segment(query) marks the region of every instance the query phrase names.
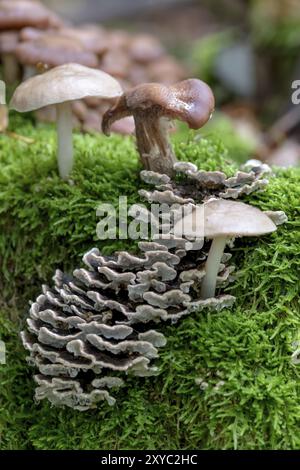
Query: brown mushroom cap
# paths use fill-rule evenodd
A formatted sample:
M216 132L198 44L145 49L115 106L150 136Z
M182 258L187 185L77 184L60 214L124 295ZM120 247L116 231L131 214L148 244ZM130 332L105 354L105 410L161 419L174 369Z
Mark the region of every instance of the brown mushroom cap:
M110 48L111 49L127 49L130 43L131 38L129 34L126 32L122 30L114 30L109 32L108 33L108 37Z
M16 48L16 57L23 65L35 65L40 62L48 65L52 67L69 63L76 63L90 67L96 67L98 63L97 56L93 53L86 50L80 41L62 36L52 33L47 33L32 41L28 41L21 44Z
M187 72L181 64L172 57L166 55L158 59L148 65L146 71L148 77L151 81L156 82L162 83L166 85L171 85L183 79L187 76Z
M108 49L109 45L108 40L105 33L102 28L96 26L88 25L84 25L78 28L72 27L66 27L59 30L59 35L72 39L76 41L80 41L86 50L90 51L98 55L102 55Z
M111 49L106 52L101 60L100 64L101 70L114 76L120 78L124 78L128 75L131 65L131 63L127 53L124 53L124 51L117 49Z
M0 30L16 29L22 29L23 27L30 26L42 28L53 27L59 27L63 22L52 12L38 1L22 0L0 0Z
M171 88L175 96L175 106L168 107L171 116L187 123L191 129L198 129L204 125L210 118L215 106L215 100L212 91L208 85L202 81L197 79L188 79L175 84Z
M134 61L145 64L157 60L165 54L165 50L160 43L155 37L148 35L139 35L132 38L129 45L129 51L128 49L129 54Z
M33 27L26 27L21 30L19 35L20 41L32 41L37 39L41 37L45 34L45 31L44 30ZM50 31L48 28L47 33L51 32Z
M184 121L193 129L197 129L203 126L208 120L213 112L215 103L213 94L209 86L200 80L196 79L188 79L169 87L158 83L148 83L137 86L123 94L119 99L113 108L106 113L103 120L103 132L107 134L110 126L116 120L129 115L133 115L140 112L145 112L154 114L158 118L163 116Z

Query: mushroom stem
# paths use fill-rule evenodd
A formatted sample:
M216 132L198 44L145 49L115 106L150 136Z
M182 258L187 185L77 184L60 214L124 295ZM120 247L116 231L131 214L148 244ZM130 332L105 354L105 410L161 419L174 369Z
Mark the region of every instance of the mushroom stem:
M154 116L142 112L140 113L135 113L134 117L136 129L136 133L137 145L143 167L147 170L165 174L172 176L174 163L176 162L176 158L173 152L168 136L169 120L163 117L158 118L155 114Z
M72 110L70 102L65 102L56 105L57 115L57 135L58 151L57 155L58 163L59 174L62 179L67 179L72 169L73 165L73 152L72 129Z
M19 72L19 68L18 63L13 53L5 53L3 54L2 55L3 69L3 73L4 81L5 81L7 85L11 85L15 83L18 79Z
M201 296L203 299L210 298L215 296L217 276L218 274L220 264L227 240L227 236L218 236L213 239L205 266L206 274L202 282L201 289Z
M23 77L23 81L25 81L37 75L37 68L35 66L27 65L24 68Z

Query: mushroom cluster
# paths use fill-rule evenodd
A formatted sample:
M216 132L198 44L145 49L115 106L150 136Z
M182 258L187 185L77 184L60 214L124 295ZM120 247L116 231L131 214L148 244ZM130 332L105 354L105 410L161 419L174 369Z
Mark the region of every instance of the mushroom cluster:
M124 31L106 29L99 25L85 24L76 27L66 23L37 0L0 0L0 59L2 63L3 77L7 84L28 78L45 70L69 63L74 63L102 70L117 79L125 90L144 82L158 82L166 84L172 84L186 77L187 73L183 66L176 60L169 55L157 39L147 34L130 34ZM91 96L78 102L74 102L72 108L74 119L74 124L83 131L100 131L102 116L111 104ZM135 129L131 118L127 118L113 127L114 132L129 134ZM52 107L48 107L41 110L36 114L39 120L51 122L55 120L55 114Z
M137 222L150 221L156 230L149 239L138 244L138 253L119 252L111 256L103 256L95 247L83 257L84 266L68 274L56 271L53 287L43 286L43 293L32 303L26 329L21 334L24 346L29 352L29 362L38 369L36 396L38 400L46 398L53 404L67 406L79 410L94 408L101 399L112 405L116 402L110 390L124 385L124 374L143 376L156 373L152 363L167 340L157 329L160 322L176 323L183 316L206 309L219 310L231 306L236 299L222 290L233 280L234 267L229 265L231 255L226 249L237 237L270 234L277 230L277 226L287 220L283 211L265 212L235 199L266 187L269 166L252 161L230 178L221 171L203 171L191 162L177 162L168 135L170 120L177 119L183 121L192 129L199 129L208 121L214 109L214 96L208 85L197 79L180 80L171 66L170 80L162 81L156 74L165 57L161 45L151 38L130 36L120 32L108 32L96 26L68 27L38 2L26 0L0 0L0 27L6 29L2 35L2 61L6 76L12 78L17 71L16 62L23 65L26 76L34 75L26 80L15 90L10 106L20 112L35 110L56 110L58 145L58 166L61 177L67 180L73 165L72 129L74 113L84 126L89 122L106 134L121 120L132 118L135 126L137 146L143 168L141 179L153 188L138 191L148 206L136 204L132 212ZM159 205L159 213L154 217L149 206L154 203ZM94 110L91 118L89 107Z

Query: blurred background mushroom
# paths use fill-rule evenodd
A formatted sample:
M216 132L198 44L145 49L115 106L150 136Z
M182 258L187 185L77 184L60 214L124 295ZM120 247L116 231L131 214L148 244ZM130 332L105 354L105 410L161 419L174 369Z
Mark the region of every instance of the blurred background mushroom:
M300 69L300 15L299 0L150 0L109 0L83 0L79 2L72 0L0 0L0 56L2 64L2 78L6 72L7 82L11 81L15 74L8 71L16 66L20 77L20 69L25 68L27 74L40 72L33 63L40 55L42 63L47 58L39 54L30 60L21 52L51 42L52 56L45 65L50 68L59 64L56 60L72 47L79 53L80 48L86 57L95 59L95 66L109 73L120 81L125 91L144 82L155 82L171 85L191 76L202 79L210 85L216 96L217 112L211 122L201 131L201 135L214 134L221 135L232 156L242 162L253 156L281 165L298 165L300 160L300 112L293 112L295 107L291 99L293 81L299 79ZM74 117L80 130L97 132L107 106L92 100L84 102L85 108L75 105ZM121 126L116 123L114 131L133 132L132 120ZM12 60L10 51L19 50L18 64L4 65ZM10 31L15 44L5 42L8 37L1 34ZM48 114L39 113L38 118L49 120L51 116L51 109Z

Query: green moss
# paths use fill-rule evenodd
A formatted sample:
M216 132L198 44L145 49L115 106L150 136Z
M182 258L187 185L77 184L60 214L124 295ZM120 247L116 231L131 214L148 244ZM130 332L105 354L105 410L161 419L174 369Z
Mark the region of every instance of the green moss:
M134 249L133 243L116 241L99 242L96 238L95 228L97 221L95 209L100 202L111 201L117 204L118 195L128 195L130 203L139 200L137 191L141 184L138 177L139 166L132 141L121 137L75 136L76 164L72 176L73 186L61 181L56 174L53 130L41 126L36 133L27 122L18 119L18 133L32 136L36 142L30 145L4 137L0 138L0 255L1 261L0 336L7 346L7 364L0 367L0 449L194 449L299 449L299 369L291 363L293 344L300 334L299 295L299 231L300 169L278 170L265 192L249 196L244 199L266 210L284 209L290 220L274 234L260 239L239 239L233 249L234 261L240 273L237 280L227 291L237 296L237 302L231 310L214 313L193 314L174 326L160 326L169 340L159 359L160 374L153 378L128 378L127 387L117 394L117 404L113 409L102 403L96 411L80 413L67 409L52 408L47 401L36 405L33 401L34 387L31 368L27 365L18 334L27 315L28 301L40 292L40 283L50 281L55 268L70 269L78 266L83 252L95 245L107 253L122 247ZM195 140L190 137L185 144L176 143L176 152L180 159L193 161L205 169L221 169L233 174L234 166L228 159L228 154L220 143L204 139ZM194 382L201 377L208 385L204 391Z

